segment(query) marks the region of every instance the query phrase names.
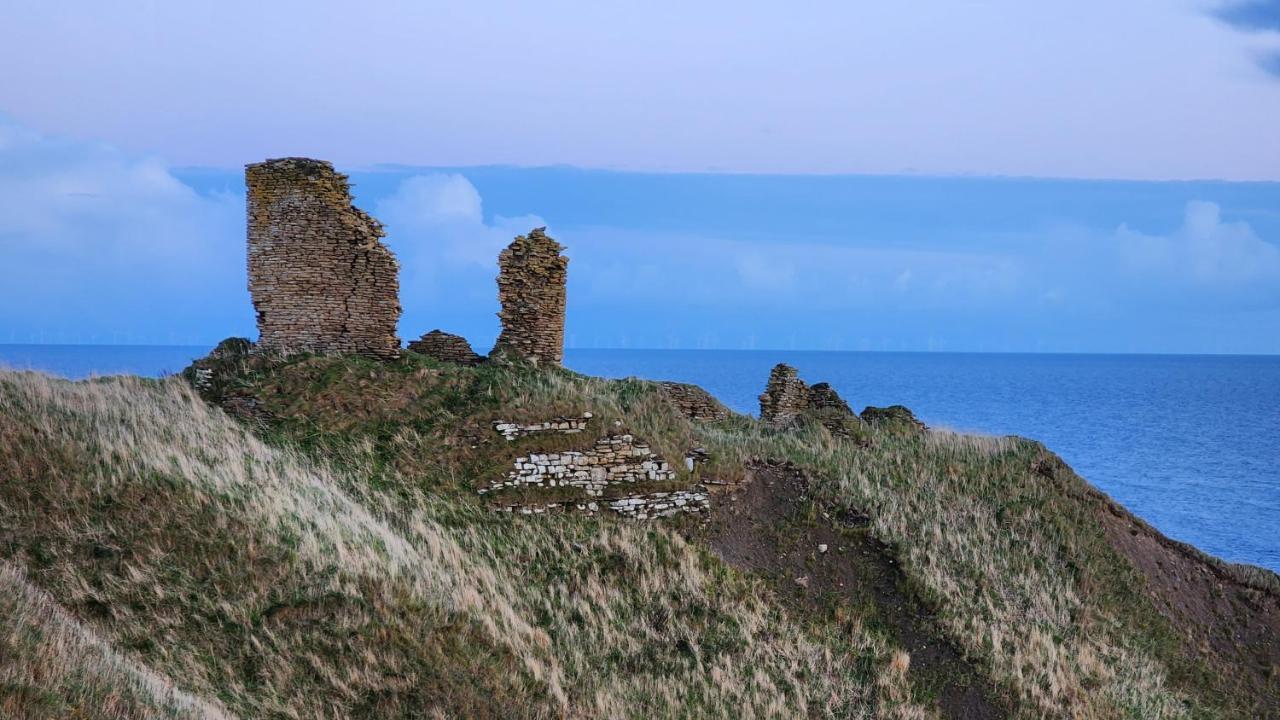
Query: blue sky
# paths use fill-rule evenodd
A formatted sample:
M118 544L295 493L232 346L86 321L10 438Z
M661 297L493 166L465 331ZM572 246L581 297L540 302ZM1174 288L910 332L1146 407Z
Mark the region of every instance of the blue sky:
M1029 2L995 1L911 6L816 3L802 13L763 3L664 5L374 3L359 11L324 3L231 3L203 9L160 3L35 3L9 8L0 35L0 62L11 68L0 95L0 342L206 342L254 331L245 283L242 163L293 153L330 159L353 175L359 205L383 220L403 266L404 338L438 327L467 334L484 351L495 335L494 258L510 237L542 223L570 249L569 343L578 347L789 348L894 350L1280 353L1280 2Z

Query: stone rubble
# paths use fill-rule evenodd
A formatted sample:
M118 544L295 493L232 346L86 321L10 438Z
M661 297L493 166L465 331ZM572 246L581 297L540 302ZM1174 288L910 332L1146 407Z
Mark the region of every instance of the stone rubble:
M475 352L464 337L444 332L438 329L425 333L418 339L409 343L407 349L439 361L464 365L476 365L483 361L483 357Z
M695 489L632 495L601 502L591 501L585 502L575 501L552 502L533 504L509 504L494 507L495 511L529 515L537 515L558 512L576 511L591 514L599 513L602 508L633 520L646 520L672 516L683 513L703 513L710 509L710 496L705 490L699 487Z
M559 364L563 357L567 267L568 259L561 255L563 247L545 233L545 228L536 228L527 235L518 236L499 256L499 275L497 280L501 310L498 315L503 326L491 355L503 354L543 363Z
M585 430L593 414L588 411L577 417L560 417L547 421L524 424L500 420L493 422L494 429L510 441L523 436L541 433L575 434Z
M798 377L796 369L784 364L778 364L772 370L765 391L760 397L760 419L765 424L776 429L792 427L804 416L815 419L835 435L850 437L856 435L863 421L828 383L818 383L811 387Z
M504 477L477 491L483 494L506 488L526 487L549 488L563 487L582 488L588 496L600 496L608 486L625 483L666 482L675 480L676 475L667 462L652 452L648 444L628 434L608 436L598 439L591 450L536 453L516 458L513 469Z
M730 414L729 410L705 389L693 384L664 381L659 383L664 394L684 416L692 420L702 422L713 422L727 419Z
M811 386L808 391L807 402L807 407L812 410L829 410L843 415L854 416L855 414L846 401L844 401L830 384L823 382Z
M287 354L304 352L360 354L383 359L396 358L402 345L395 331L401 312L398 294L398 264L392 252L379 241L385 234L379 222L353 205L348 179L327 162L305 158L280 158L246 166L247 201L248 285L257 317L260 350Z
M626 517L638 520L642 520L673 516L680 513L697 513L709 510L710 504L709 495L704 489L699 488L692 490L681 490L669 492L658 492L621 498L606 503L610 509Z

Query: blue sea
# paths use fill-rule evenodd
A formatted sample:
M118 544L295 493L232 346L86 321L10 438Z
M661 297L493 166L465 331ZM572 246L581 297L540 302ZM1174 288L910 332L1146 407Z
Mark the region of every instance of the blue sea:
M1040 440L1070 463L1080 474L1170 536L1228 560L1255 564L1280 571L1280 356L1081 355L751 351L568 350L565 364L574 370L599 376L678 380L699 384L739 412L754 413L770 368L779 361L793 364L808 383L829 382L854 406L905 404L930 426L990 434L1015 434ZM38 369L72 378L96 374L129 373L152 376L174 372L208 351L208 347L168 346L0 345L0 365Z

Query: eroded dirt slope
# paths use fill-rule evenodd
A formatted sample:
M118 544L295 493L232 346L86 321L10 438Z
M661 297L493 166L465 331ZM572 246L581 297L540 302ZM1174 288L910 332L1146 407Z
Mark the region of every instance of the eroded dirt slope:
M808 482L801 472L787 464L753 463L746 483L726 488L713 504L712 517L703 532L711 548L728 563L771 581L782 596L797 605L799 614L818 613L839 621L858 615L910 654L909 676L920 694L933 701L943 717L971 719L1002 718L1011 715L1010 701L995 689L984 674L942 635L930 611L907 587L905 577L889 549L869 532L867 518L858 516L828 517L808 501Z

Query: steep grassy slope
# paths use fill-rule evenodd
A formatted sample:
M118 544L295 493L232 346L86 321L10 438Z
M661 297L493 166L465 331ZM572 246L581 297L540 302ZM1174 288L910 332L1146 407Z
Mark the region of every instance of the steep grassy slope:
M241 418L238 423L196 397L181 380L66 383L23 373L0 376L0 557L134 668L168 678L207 706L245 717L441 716L882 717L964 716L964 706L948 704L979 686L988 711L1022 717L1258 717L1275 711L1277 653L1270 621L1280 617L1274 574L1191 557L1255 622L1249 653L1202 647L1204 637L1245 627L1238 619L1208 626L1170 614L1165 588L1116 537L1147 538L1113 522L1119 511L1036 442L872 429L861 444L840 440L816 422L789 432L769 432L747 417L698 426L679 417L652 383L590 379L565 371L494 365L469 368L436 364L410 353L395 363L311 356L276 362L230 354L206 366L202 394ZM645 524L573 515L527 518L491 513L473 491L524 452L577 448L620 424L675 462L692 446L706 447L713 459L697 475L732 482L751 478L766 458L788 462L805 481L762 546L790 554L801 543L862 543L878 552L880 594L797 592L794 574L811 563L840 563L838 552L737 570L708 549L698 520ZM492 420L538 420L591 411L592 433L505 441L491 429ZM944 663L915 662L899 645L954 647ZM813 572L851 585L861 577L857 565ZM0 683L24 666L0 658ZM898 623L903 606L922 616Z
M26 576L20 586L66 610L50 632L78 633L76 621L119 655L118 666L190 694L192 716L216 717L216 707L240 717L671 716L793 717L803 715L922 717L891 650L869 633L814 626L788 614L759 583L741 577L664 527L563 516L552 522L491 514L467 498L419 491L419 484L390 471L398 453L363 443L361 432L351 432L343 467L259 438L195 396L180 379L154 382L123 378L72 384L30 374L0 374L0 558ZM157 690L116 711L95 704L93 689L29 676L34 663L74 668L80 651L18 641L16 651L0 657L0 682L14 715L100 717L146 716L130 707L154 706L158 717L173 703ZM5 602L6 627L29 615L30 601ZM385 442L409 442L394 432Z

